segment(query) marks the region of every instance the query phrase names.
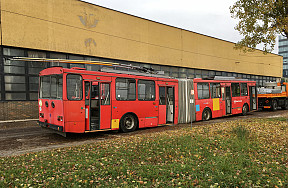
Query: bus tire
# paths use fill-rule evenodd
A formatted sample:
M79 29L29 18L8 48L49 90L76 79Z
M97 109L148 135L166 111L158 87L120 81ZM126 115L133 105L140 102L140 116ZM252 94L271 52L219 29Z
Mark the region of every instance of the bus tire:
M246 104L244 104L242 108L242 115L245 116L246 116L249 110L249 106Z
M207 121L211 119L212 113L211 115L211 110L209 108L205 108L203 111L202 115L202 119L203 121Z
M277 105L278 107L277 102L276 100L272 100L272 102L271 107L272 111L276 111L277 109Z
M284 110L288 110L288 100L286 99L285 98L284 106L280 107Z
M125 114L121 119L120 124L120 131L125 132L131 132L136 130L138 123L136 116L130 113L127 113L129 114Z

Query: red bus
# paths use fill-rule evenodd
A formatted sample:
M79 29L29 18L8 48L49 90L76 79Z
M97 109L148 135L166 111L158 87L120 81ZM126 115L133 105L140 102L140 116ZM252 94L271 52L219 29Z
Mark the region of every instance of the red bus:
M208 120L214 118L241 113L245 116L249 111L253 111L257 110L257 97L256 82L242 79L228 78L230 80L223 80L223 77L215 77L213 80L197 78L193 79L193 83L195 94L195 105L196 121L204 120Z
M51 67L40 72L39 102L39 122L40 126L56 130L60 133L78 133L93 132L107 130L120 130L124 132L134 131L136 128L153 127L160 125L171 124L177 124L178 120L178 80L159 76L148 76L140 73L137 75L123 73L119 73L88 71L83 68L76 68L68 69L60 67Z

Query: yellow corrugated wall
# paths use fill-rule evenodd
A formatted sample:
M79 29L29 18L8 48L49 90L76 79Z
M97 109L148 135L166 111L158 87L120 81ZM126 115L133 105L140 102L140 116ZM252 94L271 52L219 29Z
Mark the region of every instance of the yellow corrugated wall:
M274 54L269 54L265 55L260 51L245 54L239 51L233 49L234 44L226 41L221 40L147 20L101 7L76 0L27 0L23 1L15 0L1 0L2 27L3 45L78 54L149 63L205 69L278 77L282 77L282 57Z

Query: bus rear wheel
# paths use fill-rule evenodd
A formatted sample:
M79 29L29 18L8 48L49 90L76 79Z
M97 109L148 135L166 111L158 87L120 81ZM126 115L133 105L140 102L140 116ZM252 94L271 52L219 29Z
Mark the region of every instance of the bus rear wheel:
M202 119L203 121L207 121L211 119L211 111L207 108L205 108L202 114Z
M135 131L135 130L137 127L138 122L136 118L133 114L128 114L124 115L121 119L120 124L120 130L123 132L130 132Z
M246 116L248 111L249 111L249 108L247 104L244 104L242 108L242 115L245 116Z

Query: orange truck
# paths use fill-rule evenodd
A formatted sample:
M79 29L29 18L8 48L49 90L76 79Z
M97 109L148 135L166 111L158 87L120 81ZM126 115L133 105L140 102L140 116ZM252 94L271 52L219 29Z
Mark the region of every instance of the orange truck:
M282 83L270 82L266 82L265 84L264 82L264 87L258 88L258 107L261 108L266 109L270 109L273 111L277 110L278 107L281 107L283 109L288 109L288 83L284 82Z

